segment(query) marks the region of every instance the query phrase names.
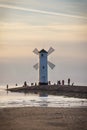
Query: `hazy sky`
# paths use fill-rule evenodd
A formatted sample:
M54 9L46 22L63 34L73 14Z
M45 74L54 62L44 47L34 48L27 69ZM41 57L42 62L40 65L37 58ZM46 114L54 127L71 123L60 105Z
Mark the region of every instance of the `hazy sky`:
M32 51L36 48L39 50L43 48L47 50L48 50L51 45L55 50L55 52L49 56L49 60L55 64L56 66L54 70L49 69L49 79L53 82L64 79L67 83L67 78L71 78L71 82L75 82L75 84L86 85L87 85L87 0L32 0L0 0L0 84L13 84L18 83L23 84L24 81L27 81L29 83L34 82L38 82L38 71L37 71L33 69L33 65L38 62L38 56L34 55Z

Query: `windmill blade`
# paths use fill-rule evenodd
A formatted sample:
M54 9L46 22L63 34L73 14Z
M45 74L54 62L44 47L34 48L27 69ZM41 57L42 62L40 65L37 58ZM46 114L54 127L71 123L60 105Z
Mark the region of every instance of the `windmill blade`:
M48 55L50 55L54 50L51 46L48 51Z
M36 48L33 50L34 54L38 55L39 53L38 49Z
M48 64L51 69L52 69L56 66L54 64L48 61Z
M39 68L39 67L38 63L33 66L36 70Z

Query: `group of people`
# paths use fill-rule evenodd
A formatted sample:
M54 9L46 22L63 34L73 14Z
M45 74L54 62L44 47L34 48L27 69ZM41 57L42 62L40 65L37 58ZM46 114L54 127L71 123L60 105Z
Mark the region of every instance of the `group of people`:
M57 80L57 85L64 85L65 83L65 81L63 79L61 83L60 79L58 82ZM68 85L70 85L70 78L68 78ZM72 87L74 84L75 83L72 83Z
M63 79L62 81L58 80L57 83L57 85L64 85L65 83L65 81ZM25 80L23 87L27 87L28 86L26 81ZM68 78L68 85L70 85L70 78ZM48 85L51 85L51 81L50 82L49 80ZM8 91L8 87L9 87L7 83L7 89ZM32 83L31 84L32 87L34 84ZM37 86L37 83L36 84L35 82L35 86ZM72 87L74 84L75 83L72 83ZM16 86L18 86L17 83Z

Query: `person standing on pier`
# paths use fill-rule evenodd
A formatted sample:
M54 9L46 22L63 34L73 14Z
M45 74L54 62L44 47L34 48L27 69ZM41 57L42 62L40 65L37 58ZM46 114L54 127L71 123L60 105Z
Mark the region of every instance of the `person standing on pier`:
M8 89L8 83L7 85L7 91Z
M64 85L64 80L62 80L62 85Z
M25 80L24 85L24 87L27 87L27 82Z
M68 78L68 85L70 85L70 78Z

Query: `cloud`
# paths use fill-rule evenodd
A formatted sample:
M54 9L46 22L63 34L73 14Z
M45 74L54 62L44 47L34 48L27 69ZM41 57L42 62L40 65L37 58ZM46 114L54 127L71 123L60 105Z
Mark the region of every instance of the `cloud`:
M1 8L5 8L17 10L30 12L43 14L46 15L60 16L65 17L69 17L79 19L83 19L87 20L87 17L82 16L78 15L73 15L62 13L55 12L51 12L43 10L40 10L27 8L15 6L11 5L1 4L0 5Z

